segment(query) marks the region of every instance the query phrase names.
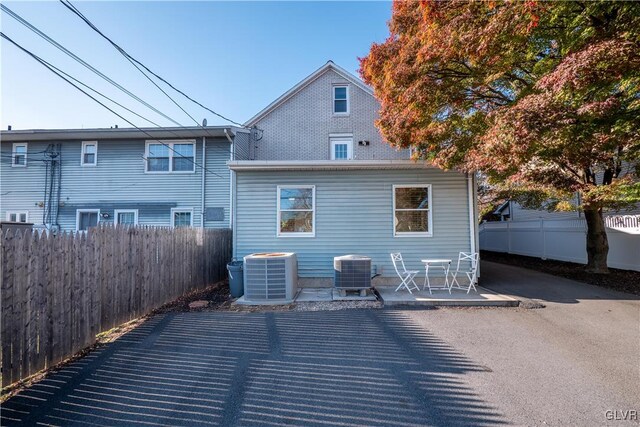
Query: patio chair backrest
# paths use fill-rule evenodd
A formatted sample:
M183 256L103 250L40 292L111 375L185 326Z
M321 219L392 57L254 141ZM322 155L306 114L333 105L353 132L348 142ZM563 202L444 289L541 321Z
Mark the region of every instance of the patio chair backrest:
M460 269L461 263L468 262L470 263L470 267L466 271L475 274L477 270L479 255L477 252L471 253L460 252L457 263L456 272L462 271Z
M396 272L399 276L403 276L401 275L407 272L401 253L391 253L390 256ZM402 268L402 271L399 270L398 264L400 264Z

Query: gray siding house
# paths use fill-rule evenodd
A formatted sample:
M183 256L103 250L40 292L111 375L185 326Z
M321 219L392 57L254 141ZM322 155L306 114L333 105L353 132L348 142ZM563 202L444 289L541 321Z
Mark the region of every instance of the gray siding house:
M227 162L234 159L247 159L250 131L233 127L179 128L49 130L7 131L1 133L0 182L0 220L28 222L54 230L71 231L83 230L99 222L165 226L202 226L216 228L230 228L230 183Z
M389 252L402 252L408 269L423 269L420 259L438 257L456 259L460 251L475 251L478 246L474 178L458 172L445 172L422 162L412 161L408 150L396 150L385 143L375 126L379 105L371 90L357 78L329 61L249 120L245 125L262 129L262 135L250 144L250 159L229 161L235 197L233 203L234 256L239 258L254 252L297 252L300 284L330 282L333 275L333 257L348 254L368 255L382 279L398 280L390 259Z

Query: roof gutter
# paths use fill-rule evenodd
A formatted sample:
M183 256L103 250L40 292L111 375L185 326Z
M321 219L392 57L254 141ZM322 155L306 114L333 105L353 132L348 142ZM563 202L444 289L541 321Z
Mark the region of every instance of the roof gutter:
M232 171L239 171L260 170L264 171L309 170L372 170L395 169L437 169L437 167L425 162L421 162L410 160L324 160L310 161L261 161L231 161L227 164Z

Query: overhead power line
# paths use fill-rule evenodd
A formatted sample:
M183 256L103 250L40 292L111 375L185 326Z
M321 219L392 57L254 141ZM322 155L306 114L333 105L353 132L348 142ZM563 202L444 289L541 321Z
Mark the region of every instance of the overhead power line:
M136 95L88 63L60 44L20 16L11 10L3 4L0 4L1 9L10 16L23 25L60 50L67 55L106 81L156 113L178 126L182 126L181 124L153 106Z
M46 61L22 46L13 40L2 32L0 32L0 36L31 57L51 72L100 105L129 124L136 129L146 135L152 140L166 147L171 151L194 164L194 165L211 174L223 178L225 178L202 165L201 165L191 158L183 155L169 145L155 138L150 134L137 126L132 122L97 99L81 88L57 70Z
M190 101L220 118L231 123L243 128L247 128L244 125L229 118L219 113L204 105L177 88L165 79L150 69L140 61L132 56L110 38L101 31L68 0L67 1L59 0L63 5L72 12L79 17L91 28L106 40L124 56L131 62L137 64L149 73L183 96ZM181 110L191 117L185 110L181 107L167 94L163 91ZM136 66L141 72L143 71ZM155 85L161 90L159 86Z
M195 124L199 126L201 124L192 116L179 104L164 90L152 79L148 75L145 71L144 71L132 60L130 58L123 49L113 43L112 43L117 50L148 80L170 100L175 105L189 117ZM75 14L79 16L86 22L95 30L99 32L100 31L83 16L72 3L67 4L61 0L61 3Z
M143 100L131 92L79 57L57 42L23 18L1 3L0 5L3 11L32 31L69 56L114 86L134 99L180 127L185 127L152 105ZM147 118L84 83L55 66L41 58L47 65L53 68L99 96L112 102L125 110L158 127L162 126ZM211 137L210 132L187 113L196 124L198 126L205 130L207 134ZM217 147L210 147L217 151L224 150ZM163 93L171 99L169 95L156 85ZM169 132L177 136L179 135L174 132ZM178 104L172 99L174 103Z

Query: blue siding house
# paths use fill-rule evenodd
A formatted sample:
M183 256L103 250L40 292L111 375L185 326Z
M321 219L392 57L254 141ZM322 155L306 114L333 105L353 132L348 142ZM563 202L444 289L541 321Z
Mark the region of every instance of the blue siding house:
M179 128L47 130L11 131L2 132L0 167L0 220L31 222L35 225L54 230L73 231L83 230L100 222L164 226L201 226L219 228L230 228L230 183L227 162L234 159L245 159L248 153L249 130L231 127Z
M439 257L456 259L460 251L475 252L478 245L474 177L457 172L439 170L422 161L412 161L408 150L396 150L385 143L375 126L379 105L370 88L357 78L330 61L288 91L247 122L246 127L256 126L263 131L262 138L251 145L251 160L236 160L228 162L233 174L234 199L233 204L234 256L240 257L257 252L293 252L297 254L300 285L331 282L333 275L333 256L357 254L370 256L378 274L378 282L398 281L389 253L402 252L409 269L423 270L421 259Z
M409 269L422 269L421 258L440 257L456 259L459 251L474 252L478 249L474 177L453 171L442 171L422 161L411 161L409 150L397 150L385 143L374 124L380 107L370 88L356 77L329 61L246 122L244 127L221 126L172 128L2 131L0 167L0 220L31 222L52 229L76 231L104 222L166 226L220 227L233 229L234 256L239 258L254 252L296 252L300 284L330 282L333 274L333 257L348 254L369 255L381 281L397 279L388 253L402 251Z

